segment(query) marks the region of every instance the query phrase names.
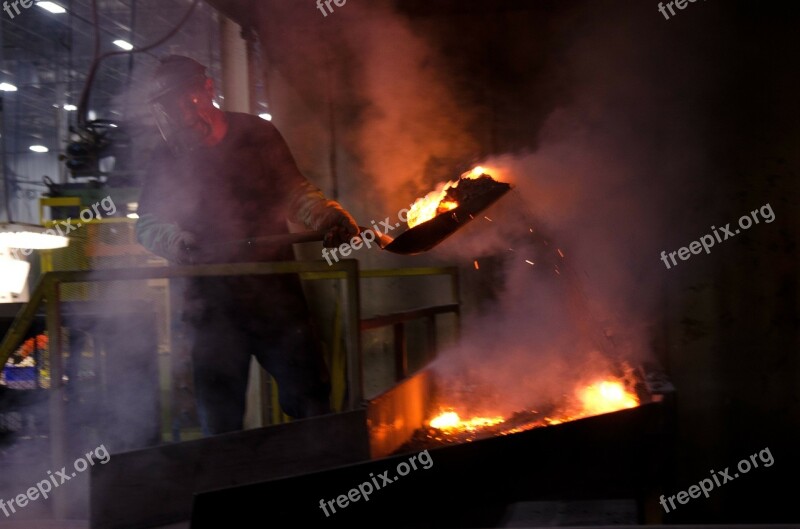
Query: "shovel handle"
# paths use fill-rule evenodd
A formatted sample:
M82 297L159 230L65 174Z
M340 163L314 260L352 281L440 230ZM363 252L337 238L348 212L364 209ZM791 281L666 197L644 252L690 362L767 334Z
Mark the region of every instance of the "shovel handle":
M207 247L240 246L267 245L265 246L278 245L286 245L298 243L320 241L324 239L326 231L309 231L256 237L252 238L233 241L229 241L207 245Z
M324 241L327 231L323 230L318 230L314 231L308 231L293 233L263 236L246 239L209 244L205 247L216 248L227 246L246 246L263 245L267 246L278 245L287 245L299 243ZM359 226L361 234L369 228Z

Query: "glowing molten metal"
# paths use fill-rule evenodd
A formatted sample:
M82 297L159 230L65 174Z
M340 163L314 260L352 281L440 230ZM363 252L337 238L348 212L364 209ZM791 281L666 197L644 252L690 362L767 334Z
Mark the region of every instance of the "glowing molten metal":
M430 421L430 427L442 430L462 430L471 431L485 427L503 423L504 417L474 417L468 420L462 421L457 413L453 411L447 411L439 415Z
M432 219L438 215L454 209L460 205L457 201L448 198L448 190L458 187L459 183L464 180L477 180L483 176L491 178L485 171L483 167L479 166L461 175L460 179L441 184L433 191L429 193L424 197L417 200L411 207L407 216L407 222L410 229L417 225Z
M445 410L429 421L429 427L439 432L435 439L442 440L438 435L451 436L459 436L464 440L471 440L481 437L481 432L485 435L504 435L543 426L554 425L573 420L635 407L641 404L636 394L627 389L623 382L613 379L604 379L575 389L575 398L552 408L550 413L546 415L536 411L527 411L515 413L513 417L474 417L462 420L452 408Z
M603 381L592 385L582 389L579 393L579 397L583 405L582 416L589 416L612 412L623 409L635 407L639 405L639 400L635 395L627 391L621 382L611 381Z

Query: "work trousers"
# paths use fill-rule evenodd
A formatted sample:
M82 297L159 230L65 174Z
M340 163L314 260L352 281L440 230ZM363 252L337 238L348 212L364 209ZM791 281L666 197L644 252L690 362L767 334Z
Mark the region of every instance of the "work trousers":
M295 275L193 278L187 285L183 318L189 327L196 399L201 426L208 436L242 429L251 354L277 382L281 409L295 419L330 413L330 381L320 342L313 327L299 278Z

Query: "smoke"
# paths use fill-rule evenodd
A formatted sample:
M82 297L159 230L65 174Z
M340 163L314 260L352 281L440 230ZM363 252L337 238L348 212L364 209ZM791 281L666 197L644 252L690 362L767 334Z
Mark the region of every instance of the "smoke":
M167 372L169 339L178 330L169 328L168 299L164 281L122 281L62 284L61 293L63 369L63 415L54 420L48 391L32 391L0 388L0 500L11 501L63 467L71 470L73 463L94 449L95 462L112 469L115 454L160 444L162 432L178 424L162 424L162 410L172 411L170 399L163 399L158 376ZM94 87L93 107L101 118L117 120L117 116L124 116L118 128L131 136L134 149L133 167L122 167L117 158L116 174L109 178L109 189L95 190L97 202L80 218L73 215L70 247L54 253L51 266L60 269L96 269L152 265L152 258L130 250L131 240L130 225L120 223L86 226L84 222L96 218L126 215L126 202L137 200L128 191L128 170L137 177L144 174L151 149L160 139L145 102L149 87L149 75L155 62L151 57L138 55L136 74L126 92L117 95L110 108L97 102L103 94L100 81ZM89 519L89 473L88 469L21 509L0 514L2 520L46 519L53 516L55 505L63 505L67 519ZM111 59L103 64L98 77L127 68L127 59ZM55 459L53 424L64 424L61 456ZM51 383L43 357L39 379L44 384ZM182 37L186 49L204 50L197 42L187 42L190 37ZM45 332L37 320L31 330L31 336ZM161 34L164 28L152 26L152 31ZM147 9L145 1L138 6Z
M378 4L367 9L368 23L359 23L348 26L347 39L358 55L361 66L358 85L354 95L366 103L351 137L352 147L356 150L362 170L373 178L373 185L380 194L386 211L396 211L411 204L403 199L416 197L430 190L436 183L452 178L453 161L478 153L479 144L469 130L473 116L465 108L446 73L446 58L419 34L415 32L410 20ZM366 9L356 4L347 7L354 11Z
M340 200L362 223L394 214L440 181L452 178L452 167L478 155L480 144L471 132L474 115L468 111L464 98L453 88L455 80L448 73L448 58L433 46L420 27L394 9L390 0L369 3L349 2L325 17L307 5L276 2L261 4L257 27L261 45L267 99L273 110L276 124L287 139L306 174L328 192L326 176L336 170L341 175L336 185ZM336 161L329 160L329 148L335 151Z
M465 322L461 343L443 354L435 369L449 380L470 380L509 406L528 406L542 400L560 398L570 379L578 382L593 374L620 374L623 359L635 363L650 357L652 332L662 283L685 272L664 269L659 252L684 245L683 226L691 226L708 192L702 147L707 124L697 117L713 80L698 48L702 30L677 39L662 19L640 6L584 3L530 6L523 9L477 9L471 13L406 13L386 2L346 4L325 18L300 6L263 6L259 34L268 56L266 62L277 105L300 101L277 125L290 136L290 145L300 145L299 159L313 159L308 122L324 123L329 116L319 103L310 113L309 102L330 101L337 130L340 199L357 218L378 218L395 212L479 162L516 189L429 254L401 261L376 252L358 255L368 265L390 263L404 266L455 262L462 265L465 296L475 311ZM315 39L302 39L287 27L317 28ZM437 302L423 289L414 293L414 305ZM385 308L384 296L365 295L375 312Z
M622 376L625 362L635 365L652 357L652 339L662 284L683 271L667 271L659 259L660 251L676 249L683 226L694 220L689 208L702 197L708 181L701 152L703 123L696 117L700 103L694 92L683 99L673 97L675 86L662 82L678 70L676 63L664 63L664 73L653 70L652 57L666 52L671 43L653 29L652 38L630 46L630 38L640 31L642 14L626 12L605 13L604 24L582 25L592 12L591 6L552 16L552 31L565 45L555 48L558 60L544 66L538 76L563 92L549 97L560 102L546 109L515 108L523 116L546 114L529 149L488 157L480 162L490 172L516 189L438 249L438 257L457 260L469 267L464 286L480 285L482 275L494 283L490 302L466 319L459 344L443 353L434 366L449 396L475 413L507 413L564 399L576 385L589 383L598 376ZM682 67L696 74L698 60L684 57ZM710 81L705 75L692 78L698 93ZM673 215L677 203L686 207L679 220ZM686 78L679 74L670 80L680 82Z

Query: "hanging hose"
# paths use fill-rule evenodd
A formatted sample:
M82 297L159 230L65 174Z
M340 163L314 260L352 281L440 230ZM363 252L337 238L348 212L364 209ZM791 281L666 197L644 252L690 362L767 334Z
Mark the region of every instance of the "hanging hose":
M144 47L136 49L106 52L105 54L99 55L100 44L99 31L99 24L97 14L97 0L92 0L92 12L95 36L95 56L86 79L85 85L83 89L78 107L78 126L84 129L88 121L88 104L92 85L100 63L106 59L113 56L146 52L159 46L173 37L183 26L189 19L200 0L194 0L182 18L174 28L161 38L154 42Z

